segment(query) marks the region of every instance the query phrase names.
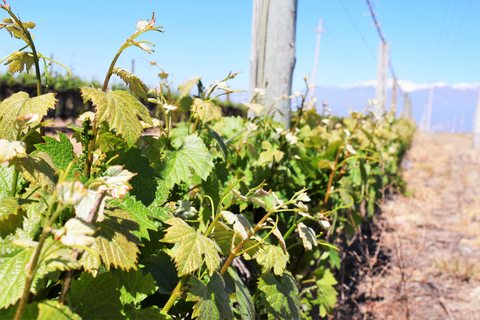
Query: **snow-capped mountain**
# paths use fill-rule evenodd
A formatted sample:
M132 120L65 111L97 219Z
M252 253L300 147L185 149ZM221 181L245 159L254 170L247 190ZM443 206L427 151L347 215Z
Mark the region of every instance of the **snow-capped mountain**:
M471 132L473 123L474 113L477 105L480 83L468 84L470 83L460 83L451 85L444 82L435 82L433 85L433 100L432 109L431 130L437 132ZM375 93L376 79L356 84L336 87L317 87L315 93L319 102L326 101L334 114L339 115L346 115L349 109L360 111L365 109L368 104L368 99L375 98ZM412 103L412 111L417 124L420 124L428 100L430 88L430 84L418 84L408 81L400 80L398 82L403 93L408 93ZM397 114L401 113L404 99L403 95L397 90ZM388 83L388 97L387 106L391 106L391 97L392 79Z
M469 84L469 83L448 84L444 82L435 82L433 86L433 102L432 107L431 130L435 132L472 132L473 121L479 95L480 83ZM376 79L364 82L350 85L338 86L318 86L315 90L315 95L318 101L319 111L322 107L322 102L327 102L334 115L343 116L348 115L349 110L361 111L368 107L368 100L375 98ZM429 96L430 84L417 84L409 81L399 80L399 84L403 93L408 93L412 104L412 111L417 125L421 125L422 118ZM245 92L232 94L230 98L232 102L248 101L248 94ZM403 94L397 90L397 115L401 115L404 99ZM387 105L389 110L391 105L391 93L392 83L391 79L388 83L388 98Z

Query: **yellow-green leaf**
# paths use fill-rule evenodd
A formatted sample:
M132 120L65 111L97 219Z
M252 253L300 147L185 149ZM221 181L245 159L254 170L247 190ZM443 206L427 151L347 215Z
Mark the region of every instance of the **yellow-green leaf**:
M91 100L92 104L96 106L96 114L98 125L106 121L111 129L113 129L124 138L128 145L131 146L139 139L140 135L143 131L143 127L139 117L145 122L154 127L152 119L148 110L141 102L128 92L119 90L107 93L91 87L79 87L84 100Z
M247 239L249 234L253 234L254 232L252 227L247 219L241 214L233 214L232 212L226 211L221 211L222 216L224 217L228 224L232 224L233 226L234 231L239 234L242 238L243 240Z
M160 241L168 243L180 243L180 247L173 252L173 256L180 276L182 276L193 272L201 267L204 255L206 264L211 276L218 267L220 266L220 259L219 254L221 252L220 247L212 240L206 237L188 225L186 222L179 218L172 218L166 221L167 224L172 225L166 231L165 237Z
M254 257L257 261L262 267L262 273L268 273L273 267L275 275L281 275L285 271L288 260L288 254L289 253L285 254L281 247L276 246L268 244L265 244L257 253Z
M22 170L22 174L25 179L37 185L50 191L54 190L54 184L56 179L55 175L56 169L49 155L43 152L39 152L33 155L19 155L10 161L10 164L14 165L18 170Z
M274 148L269 141L263 141L262 143L262 147L265 151L261 152L259 156L259 163L260 165L272 163L273 161L280 162L284 155L284 152L281 151L276 148Z
M242 102L243 104L251 110L254 111L257 116L261 114L264 110L265 109L263 105L258 103L250 103Z
M78 314L73 313L69 307L57 301L51 300L47 300L38 304L39 314L37 320L49 320L53 319L60 320L80 320L82 319Z
M108 271L112 265L116 268L121 268L122 270L137 269L136 263L140 252L138 246L141 242L132 232L139 229L138 225L127 212L114 208L107 207L105 211L105 221L93 223L94 226L98 228L95 241L91 247L93 251L98 253L102 259ZM85 252L80 261L81 264L86 270L95 275L98 270L96 269L99 265L90 252Z
M0 222L5 220L8 219L11 214L17 214L17 211L19 207L18 203L16 198L10 197L2 197L4 198L0 198Z
M126 70L122 68L114 68L112 72L120 77L129 87L131 91L135 93L139 96L145 99L147 99L147 95L148 89L144 83L135 75L129 71Z
M192 110L197 118L199 118L202 122L207 123L213 121L217 121L222 118L222 114L219 107L214 104L213 102L209 101L205 101L195 97L193 107L192 105Z
M32 127L39 124L42 118L47 115L48 109L54 109L56 101L55 94L51 93L46 94L32 98L29 97L28 93L24 92L19 92L14 94L0 103L0 139L8 139L12 140L15 139L16 130L15 129L15 122L17 117L21 117L32 114L38 114L40 119L28 125Z
M25 155L26 155L26 148L25 143L18 141L11 141L4 139L0 139L0 163L2 163L6 161L9 161L16 157L18 154Z
M190 94L190 92L193 87L201 78L202 77L195 77L193 78L192 78L179 85L178 90L180 92L180 96L179 99L183 98L183 97L191 95Z
M5 65L9 65L8 70L8 72L13 73L19 72L19 73L25 70L28 72L34 64L35 61L32 53L30 52L16 52L9 58L5 64Z

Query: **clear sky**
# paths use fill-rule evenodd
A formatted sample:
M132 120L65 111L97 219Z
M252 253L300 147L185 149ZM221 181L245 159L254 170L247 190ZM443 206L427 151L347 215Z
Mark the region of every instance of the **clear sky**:
M149 19L154 11L157 19L155 24L164 26L165 34L150 32L143 39L156 43L154 54L149 54L137 48L131 48L119 59L117 66L131 69L131 61L135 59L135 71L149 86L156 83L158 70L149 65L149 60L154 60L174 77L174 84L195 76L202 76L205 83L220 80L230 71L244 71L230 85L236 89L248 89L252 7L253 0L204 1L166 0L138 0L134 1L88 0L79 1L57 0L33 1L8 0L14 12L20 14L22 21L34 21L38 25L32 30L38 51L47 56L53 55L55 59L72 69L73 73L87 80L94 79L102 81L111 60L125 39L134 33L136 21ZM462 82L475 83L480 81L480 23L478 19L480 12L480 0L371 0L386 39L390 44L391 60L398 79L427 84L431 79L452 84ZM318 18L324 18L317 78L317 85L340 86L376 79L377 57L379 37L373 24L366 2L362 0L298 0L296 47L297 62L294 73L294 89L302 89L302 77L312 73ZM0 57L24 46L19 39L11 39L5 30L0 30ZM0 66L0 72L4 72L6 67ZM3 10L1 18L7 17Z

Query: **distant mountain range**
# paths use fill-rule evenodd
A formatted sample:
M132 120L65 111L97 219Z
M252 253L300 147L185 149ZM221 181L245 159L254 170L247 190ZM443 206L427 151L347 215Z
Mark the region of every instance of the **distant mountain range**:
M433 84L433 98L431 124L431 130L434 132L456 132L469 133L472 131L474 115L477 105L480 87L480 83L473 84L461 83L450 85L444 82L438 82ZM341 116L348 115L349 110L362 111L368 106L369 99L375 98L375 90L376 80L366 81L366 82L349 85L335 87L331 86L320 86L315 89L315 95L318 100L319 111L321 111L323 101L327 102L332 111L333 115ZM399 84L403 91L409 93L412 106L412 111L417 125L422 126L422 117L425 107L428 102L430 84L417 84L407 81L399 81ZM237 94L233 94L230 99L235 102L247 101L248 95L245 92ZM401 93L397 91L397 115L400 115L403 107L404 97ZM391 103L391 89L392 85L391 80L388 85L388 93L387 109L390 109Z
M452 85L442 82L433 83L433 96L431 126L431 130L435 132L463 132L467 133L472 131L474 115L477 105L480 83L475 84L461 83ZM368 99L375 98L375 90L376 80L351 85L336 87L317 87L315 93L318 100L327 102L335 115L344 115L348 113L348 108L359 111L364 109L368 103ZM412 111L417 125L421 125L422 118L426 104L428 103L430 84L417 84L407 81L399 81L400 86L404 92L408 92L412 105ZM397 91L397 115L400 115L402 111L404 98L402 94ZM387 104L389 110L391 103L391 80L388 86L388 100Z

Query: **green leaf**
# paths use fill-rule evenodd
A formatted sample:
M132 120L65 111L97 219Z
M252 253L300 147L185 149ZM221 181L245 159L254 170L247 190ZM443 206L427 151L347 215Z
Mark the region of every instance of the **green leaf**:
M195 116L200 119L204 123L208 123L208 122L221 120L222 116L221 109L212 102L210 101L205 101L199 98L195 98L192 108L192 112L194 112Z
M155 292L155 281L150 273L145 274L141 269L136 270L124 271L116 269L113 273L119 281L119 284L121 295L120 299L123 305L130 303L138 307L142 301L147 297Z
M4 198L0 198L0 222L4 223L3 222L3 221L8 219L10 215L17 215L19 206L16 198L10 197L2 197Z
M84 100L91 100L93 105L96 106L96 114L98 125L106 121L111 129L113 129L124 138L128 145L131 146L138 140L140 135L143 131L143 127L138 117L153 127L152 119L148 110L141 102L128 92L118 90L108 93L89 87L79 87Z
M108 271L111 265L122 270L137 269L136 264L138 257L140 240L133 234L133 231L139 230L139 225L127 212L110 207L107 207L105 211L105 221L93 223L99 230L96 235L96 242L90 247L93 251L98 253L102 259ZM96 270L97 264L93 261L94 257L89 252L85 252L80 261L81 265L89 272L96 274Z
M17 229L16 232L15 237L19 239L21 238L24 239L32 240L41 233L42 228L43 214L47 208L47 204L44 202L39 202L30 205L26 211L26 215L23 220L22 227Z
M119 281L108 272L104 272L95 278L91 275L87 273L83 273L78 280L73 279L70 290L72 310L84 319L99 319L106 320L111 319L113 320L122 319L121 311L122 307L120 300L120 291L117 289Z
M243 117L237 116L235 117L223 117L222 121L226 124L220 129L220 133L226 137L226 138L230 139L236 134L239 132L244 129ZM240 135L235 139L241 140L244 136Z
M190 288L186 301L197 301L194 307L192 317L204 320L233 319L233 315L229 297L225 290L225 283L221 275L217 272L215 272L207 286L196 277L192 276L189 282Z
M58 320L81 320L82 318L78 315L72 312L69 307L62 304L57 301L51 300L46 300L39 303L38 306L39 312L37 320L49 320L53 319Z
M259 281L258 288L260 290L264 293L263 299L268 313L271 314L277 318L284 319L300 319L300 312L299 307L300 301L296 284L294 279L291 274L286 272L279 276L275 276L269 273L262 275Z
M73 269L79 269L80 265L78 261L74 258L69 251L58 246L53 244L54 240L50 238L46 240L45 245L42 249L43 260L45 267L48 271L54 271L58 270L63 271L67 271Z
M33 54L30 52L17 52L10 56L10 57L5 64L5 65L9 65L8 70L8 72L13 73L19 72L19 73L25 70L28 72L34 64L35 62Z
M45 143L35 145L38 151L47 153L51 158L53 163L57 169L65 171L72 160L76 159L75 158L74 148L69 138L62 132L58 132L59 137L59 141L54 138L44 136ZM67 179L70 179L74 177L74 171L72 170L68 173Z
M21 28L15 23L15 25L6 25L5 27L10 34L10 35L15 37L15 38L24 40L28 45L30 41Z
M191 95L190 94L190 92L193 87L201 78L202 77L195 77L193 78L192 78L179 85L178 90L180 92L180 96L179 99L183 98L183 97Z
M147 99L148 95L147 96L148 89L144 83L135 75L129 71L126 70L122 68L116 68L112 69L112 73L113 73L119 76L129 87L131 91L135 93L139 96L145 99Z
M167 187L171 188L182 181L188 182L192 175L192 171L196 172L205 181L213 167L212 156L206 148L201 138L196 135L191 135L186 137L181 147L177 150L168 152L166 156L163 160L160 167L160 175L164 178L167 183Z
M288 254L289 253L285 254L282 248L280 247L269 244L265 244L256 254L254 257L257 261L262 267L262 273L268 273L273 267L275 275L280 275L284 273L286 268L286 265L289 259Z
M215 139L219 145L221 149L224 156L224 159L227 159L229 153L229 149L226 145L222 138L217 131L214 130L207 125L206 126L211 137Z
M0 309L16 303L22 296L26 280L26 274L27 266L30 262L35 248L23 248L4 242L0 242L0 289ZM38 267L36 274L35 272L34 284L44 276L48 271L44 262L42 262ZM36 285L32 285L30 292L36 293Z
M332 136L329 140L329 143L323 157L324 158L328 160L335 160L337 154L339 149L343 143L344 142L339 136L333 135Z
M14 207L11 201L13 198L16 203L18 201L14 198L7 197L9 198L4 198L0 199L0 212L3 211L3 219L0 223L0 237L5 238L9 235L17 231L21 230L23 220L25 216L25 212L18 204ZM2 208L5 204L6 207ZM4 202L4 204L1 203Z
M138 237L142 237L148 240L150 240L148 229L156 231L158 230L158 222L155 222L152 218L164 221L171 217L164 209L153 206L145 207L142 202L136 200L135 196L126 195L121 201L119 200L111 203L116 205L128 212L136 221L139 225L139 229L131 232Z
M238 302L241 319L249 320L250 319L255 319L255 312L254 303L253 299L244 283L239 277L236 271L233 267L228 267L227 272L229 273L223 276L227 279L229 276L234 283L235 288L235 292L236 302Z
M317 304L320 305L320 314L323 318L327 313L330 314L332 313L336 303L338 294L334 287L338 283L329 269L324 270L320 268L314 271L315 276L317 279L316 283L318 290L317 289L318 295L316 301Z
M132 187L130 194L135 196L137 200L142 202L145 206L149 206L156 199L156 191L159 187L159 180L153 167L151 167L148 158L142 155L142 150L135 148L131 148L127 150L123 149L118 149L107 153L107 158L116 157L110 164L113 165L123 165L125 169L137 174L129 181Z
M218 254L221 251L218 245L212 240L206 237L188 225L186 222L179 218L172 218L166 221L167 224L172 225L167 230L162 242L171 243L180 243L180 247L173 253L173 257L175 260L179 275L182 276L193 272L201 267L203 259L201 255L205 255L205 262L211 276L220 264L220 258Z
M242 240L241 236L230 228L225 224L219 221L215 226L214 232L213 233L215 241L221 249L224 256L228 256L231 251L232 239L235 235L234 245L235 247L239 245ZM245 259L251 260L260 250L264 245L264 243L257 245L259 241L253 238L251 238L244 243L242 250L247 250L244 254ZM253 248L249 250L248 248Z
M34 302L31 303L26 305L22 316L22 319L33 320L37 320L39 312L38 307L38 303L34 301ZM0 319L14 319L14 317L18 307L18 305L14 305L4 309L0 309Z
M10 164L15 166L18 170L22 170L22 176L27 180L37 185L50 191L54 191L54 186L56 179L55 175L56 169L49 155L43 152L40 152L33 155L18 156L11 160Z
M284 155L284 152L281 151L273 147L269 141L263 141L262 143L262 147L265 151L261 152L259 158L259 163L260 165L272 163L273 161L280 162Z
M19 92L14 94L0 103L0 140L2 138L11 140L15 139L16 132L15 127L15 122L18 115L20 117L32 114L38 114L40 118L36 121L31 123L30 126L38 125L43 117L47 115L48 109L54 109L55 103L56 103L55 94L51 93L44 94L30 99L28 93L24 92Z
M172 320L173 318L159 308L155 306L143 309L139 309L134 307L130 305L126 305L124 309L126 319L131 320Z
M162 294L171 294L177 284L179 280L175 266L168 254L160 250L157 254L150 255L149 257L139 262L145 267L142 270L144 273L147 272L152 275L155 281L156 281L157 291Z
M3 243L4 244L0 244L0 286L3 290L0 290L0 308L4 308L16 303L16 302L22 295L25 284L26 276L26 265L30 262L31 256L33 253L33 249L20 248L12 245Z
M6 168L2 165L0 165L0 198L2 197L6 197L11 195L11 189L13 182L14 171L14 167L11 166Z

